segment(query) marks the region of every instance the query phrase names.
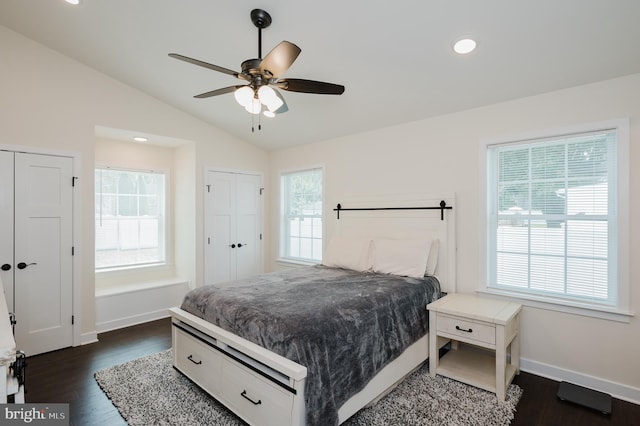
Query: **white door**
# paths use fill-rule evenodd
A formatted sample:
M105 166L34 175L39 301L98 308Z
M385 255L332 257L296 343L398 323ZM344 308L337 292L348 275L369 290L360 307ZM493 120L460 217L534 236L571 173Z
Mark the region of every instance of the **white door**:
M3 240L3 251L7 251L6 246L12 245L13 310L16 316L15 335L17 347L25 352L28 356L70 346L73 342L72 293L72 251L73 247L72 218L72 158L22 153L15 153L13 170L14 200L14 227L12 244Z
M262 270L260 231L261 203L260 196L261 180L259 176L251 175L238 174L236 181L236 267L236 279L243 278L259 274Z
M13 244L14 238L14 176L13 172L14 168L14 152L0 151L0 275L4 288L8 311L14 313L14 298L13 294L14 272Z
M236 237L235 232L235 175L230 173L208 172L205 214L206 215L205 232L207 236L205 244L205 284L219 283L235 279L235 268L236 258L235 241Z
M262 271L261 212L260 176L256 175L211 171L207 171L207 177L205 211L205 284L214 284L258 274Z

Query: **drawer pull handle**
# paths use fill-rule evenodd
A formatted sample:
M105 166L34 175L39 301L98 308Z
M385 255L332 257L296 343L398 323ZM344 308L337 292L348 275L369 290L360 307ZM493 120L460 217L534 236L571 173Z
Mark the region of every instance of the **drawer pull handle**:
M188 361L189 360L193 363L197 365L203 364L201 360L197 361L196 362L193 358L193 355L189 355L188 357Z
M244 391L240 395L249 401L253 404L255 405L259 405L262 403L261 400L258 400L257 402L248 397L247 394L246 390L242 390Z
M455 326L456 330L465 332L470 333L472 333L473 330L471 328L467 329L464 329L457 325Z

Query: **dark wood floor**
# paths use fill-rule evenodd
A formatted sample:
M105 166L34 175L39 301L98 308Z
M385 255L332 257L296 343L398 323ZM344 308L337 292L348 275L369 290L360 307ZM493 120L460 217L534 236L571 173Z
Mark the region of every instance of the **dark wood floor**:
M98 343L60 350L27 358L25 402L40 403L70 403L70 424L76 426L117 426L126 424L118 412L97 384L93 376L96 371L126 362L149 354L156 353L171 347L171 327L169 318L110 332L100 334Z
M170 321L165 319L111 332L100 334L98 343L66 349L27 358L27 402L42 403L70 403L71 424L78 426L117 426L126 424L92 377L95 371L167 349L171 347ZM525 390L511 426L534 425L582 426L617 425L640 425L640 406L614 399L611 415L605 415L570 403L559 401L556 397L558 382L522 372L514 381Z

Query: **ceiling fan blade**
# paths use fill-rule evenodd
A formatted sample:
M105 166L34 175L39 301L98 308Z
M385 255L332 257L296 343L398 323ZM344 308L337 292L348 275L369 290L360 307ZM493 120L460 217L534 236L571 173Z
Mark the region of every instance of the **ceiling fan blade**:
M244 87L244 85L238 85L236 86L231 86L211 91L207 92L197 95L194 96L194 98L202 99L203 98L207 98L224 94L233 92L239 88Z
M273 78L277 78L289 69L302 50L294 44L287 41L282 41L267 54L265 58L263 58L260 65L261 72L270 74Z
M238 78L242 78L242 74L232 70L212 64L202 61L174 53L170 53L169 56L173 58L206 68L223 73L227 74L232 75Z
M301 79L282 79L276 83L278 87L284 90L296 92L318 94L326 94L339 95L343 93L345 89L344 86L335 84L317 81Z
M274 91L277 97L282 100L283 103L277 110L273 111L276 115L284 113L288 111L288 107L284 98L279 91L274 89Z

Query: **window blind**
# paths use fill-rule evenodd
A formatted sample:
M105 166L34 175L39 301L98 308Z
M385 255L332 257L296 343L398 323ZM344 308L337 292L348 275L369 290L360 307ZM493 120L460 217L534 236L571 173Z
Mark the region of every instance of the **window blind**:
M569 299L612 305L616 303L616 204L616 130L601 131L488 146L487 166L488 238L487 272L488 286L556 298Z

